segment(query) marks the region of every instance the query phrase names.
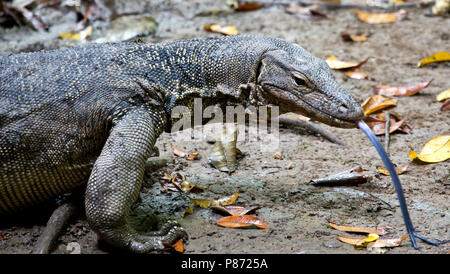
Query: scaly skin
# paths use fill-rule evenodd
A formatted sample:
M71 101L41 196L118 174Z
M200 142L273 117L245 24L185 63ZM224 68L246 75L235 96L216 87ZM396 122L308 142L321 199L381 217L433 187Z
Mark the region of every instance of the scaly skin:
M174 221L169 223L160 231L146 236L137 232L125 221L131 206L136 200L142 184L145 165L158 136L175 122L169 114L176 105L184 105L192 109L194 97L202 97L204 106L218 104L222 107L239 103L245 105L279 104L281 113L292 111L304 114L331 125L342 127L353 127L363 114L361 107L337 83L325 62L311 55L300 47L278 39L250 36L233 37L177 41L164 44L121 43L111 44L96 44L53 51L45 51L0 57L0 214L11 214L71 190L87 181L86 200L86 212L89 224L100 236L111 244L137 252L160 250L187 235Z

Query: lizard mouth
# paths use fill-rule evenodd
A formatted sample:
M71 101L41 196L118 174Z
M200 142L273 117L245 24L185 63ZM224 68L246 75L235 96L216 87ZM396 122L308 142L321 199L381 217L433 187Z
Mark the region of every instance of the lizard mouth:
M315 92L307 94L304 96L293 96L292 97L292 92L287 92L273 85L265 84L263 88L269 98L267 98L271 103L280 107L280 112L284 113L288 112L292 112L304 115L313 119L331 126L343 128L357 128L357 122L362 119L362 111L352 110L342 105L336 105L335 109L340 112L339 116L326 111L326 108L330 108L330 104L324 103L330 100L323 95ZM312 103L311 102L317 102L319 106L323 106L324 109L319 108ZM291 94L290 96L285 94Z

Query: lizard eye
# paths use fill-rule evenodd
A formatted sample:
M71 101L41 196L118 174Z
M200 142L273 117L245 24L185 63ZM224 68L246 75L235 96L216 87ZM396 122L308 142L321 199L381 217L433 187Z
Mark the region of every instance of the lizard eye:
M294 75L294 80L297 85L302 86L307 86L307 82L302 78L295 76Z

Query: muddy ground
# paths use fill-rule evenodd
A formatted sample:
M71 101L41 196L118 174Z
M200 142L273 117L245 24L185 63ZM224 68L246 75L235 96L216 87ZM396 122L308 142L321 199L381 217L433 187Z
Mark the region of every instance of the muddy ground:
M341 129L320 125L325 129L339 137L346 145L340 146L296 129L281 128L278 150L266 140L238 142L238 146L245 154L236 172L231 175L214 170L207 164L207 154L212 145L203 140L176 141L168 134L161 135L157 143L161 154L173 158L173 163L151 174L153 179L147 179L135 212L139 215L159 214L159 222L170 217L178 219L191 237L185 246L187 253L370 253L366 250L356 250L350 245L342 243L337 239L338 235L352 236L328 227L327 221L350 225L375 227L392 226L390 237L398 237L406 234L395 191L389 177L378 175L369 183L352 187L314 187L307 184L310 180L330 175L359 165L374 174L382 162L362 131L355 129ZM450 50L450 18L426 17L427 8L407 8L408 19L391 24L370 25L357 20L351 9L326 10L328 18L324 20L303 19L285 13L282 6L273 6L251 12L200 16L195 14L200 10L213 9L209 1L195 1L188 4L175 1L159 5L146 5L145 9L151 13L159 24L155 34L141 38L147 42L158 42L178 39L219 35L206 32L202 25L214 23L236 25L241 33L267 35L298 43L318 57L325 58L331 54L343 60L356 61L371 57L362 68L370 76L365 80L348 79L342 72L334 71L338 81L361 102L373 93L371 87L377 84L408 85L433 79L432 84L416 96L398 98L398 106L394 109L414 128L411 134L392 134L390 148L392 161L400 167L410 163L408 171L400 176L413 223L418 232L432 239L450 239L449 181L450 161L433 164L419 164L411 161L408 156L409 148L420 150L423 144L433 137L450 133L450 112L442 112L434 97L440 92L449 88L450 63L433 64L422 68L415 67L419 60L437 51ZM189 181L207 190L196 197L217 198L230 195L241 189L237 204L262 206L255 214L268 225L270 229L231 229L218 226L215 222L222 216L207 209L196 208L193 213L181 219L180 215L189 205L188 196L174 192L164 193L157 179L161 172L176 172L186 175ZM5 219L0 227L0 253L30 253L50 214L54 203L45 206L14 220ZM119 252L105 246L88 227L84 214L80 212L58 239L53 253L69 253L67 246L72 242L79 243L81 253ZM23 27L0 31L0 46L3 52L29 51L62 46L61 42L45 35L32 37L33 41L27 41L33 31ZM450 245L434 246L419 241L420 251L413 249L409 241L405 241L402 246L386 250L387 253L449 253ZM200 151L201 160L189 161L173 156L170 147L171 143L188 151ZM372 35L364 43L349 43L341 40L341 32L368 32ZM128 1L127 11L139 10L134 1ZM283 159L274 159L273 154L280 149ZM285 169L291 161L294 168Z

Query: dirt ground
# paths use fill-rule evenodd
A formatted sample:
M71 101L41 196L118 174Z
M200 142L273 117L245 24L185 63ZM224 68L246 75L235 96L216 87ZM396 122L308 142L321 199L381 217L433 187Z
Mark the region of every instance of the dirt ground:
M189 233L190 239L185 245L185 253L352 253L365 254L367 250L358 250L337 240L337 235L352 235L332 229L327 222L370 227L391 227L389 237L397 237L407 234L394 189L389 176L375 175L371 182L352 187L315 187L307 184L310 180L330 175L359 165L373 174L382 163L375 150L361 130L353 129L342 129L321 125L325 129L339 137L346 145L339 146L314 135L309 135L295 129L281 128L280 133L280 149L283 159L272 158L277 149L270 149L270 142L258 141L238 142L238 146L245 155L236 172L231 175L214 170L207 162L208 152L212 145L203 140L177 142L168 134L162 134L157 143L161 154L173 158L173 163L152 174L145 184L135 211L141 226L145 221L143 217L152 213L161 216L160 221L169 218L177 219ZM398 104L394 110L414 128L411 134L393 133L390 144L391 160L400 167L410 163L408 171L400 176L413 224L419 233L431 239L442 240L450 238L450 161L433 164L419 164L411 161L408 156L410 147L419 150L430 138L450 133L450 112L442 112L435 98L438 93L449 88L450 63L433 64L422 68L415 67L418 61L434 52L450 50L450 18L426 16L427 8L407 8L408 18L392 24L370 25L357 20L352 9L326 10L328 18L323 20L302 19L284 12L283 6L272 6L252 12L196 16L198 10L211 9L211 1L195 1L184 3L170 2L157 8L157 4L146 6L159 24L155 34L142 38L145 42L159 42L186 38L216 36L203 30L203 25L214 23L235 25L242 34L258 34L282 38L299 44L321 59L333 54L343 60L358 61L371 57L361 68L370 76L365 80L350 79L341 72L335 70L336 79L360 102L373 94L372 87L377 84L398 85L409 85L434 79L430 86L415 96L398 98ZM222 216L208 209L195 208L193 213L181 218L180 214L190 205L187 195L174 192L164 193L158 181L159 173L175 171L185 175L191 182L206 189L195 197L218 198L230 195L240 190L238 204L262 207L255 213L270 229L235 229L219 227L215 222ZM0 253L30 253L43 229L54 205L50 204L11 220L3 220L0 226ZM79 213L58 240L53 253L69 253L68 244L74 242L79 243L81 253L97 253L118 252L97 241L97 236L88 226L83 213ZM34 40L27 43L25 36L33 32L25 28L0 29L0 47L5 53L59 47L59 40ZM413 249L408 239L399 247L387 249L385 253L450 253L450 245L432 246L417 240L421 250ZM171 143L188 151L200 151L201 160L189 161L173 156L170 147ZM372 33L367 42L359 43L343 42L340 36L343 32L353 33L362 32ZM129 1L128 10L138 9L135 1ZM291 161L294 168L285 169Z

